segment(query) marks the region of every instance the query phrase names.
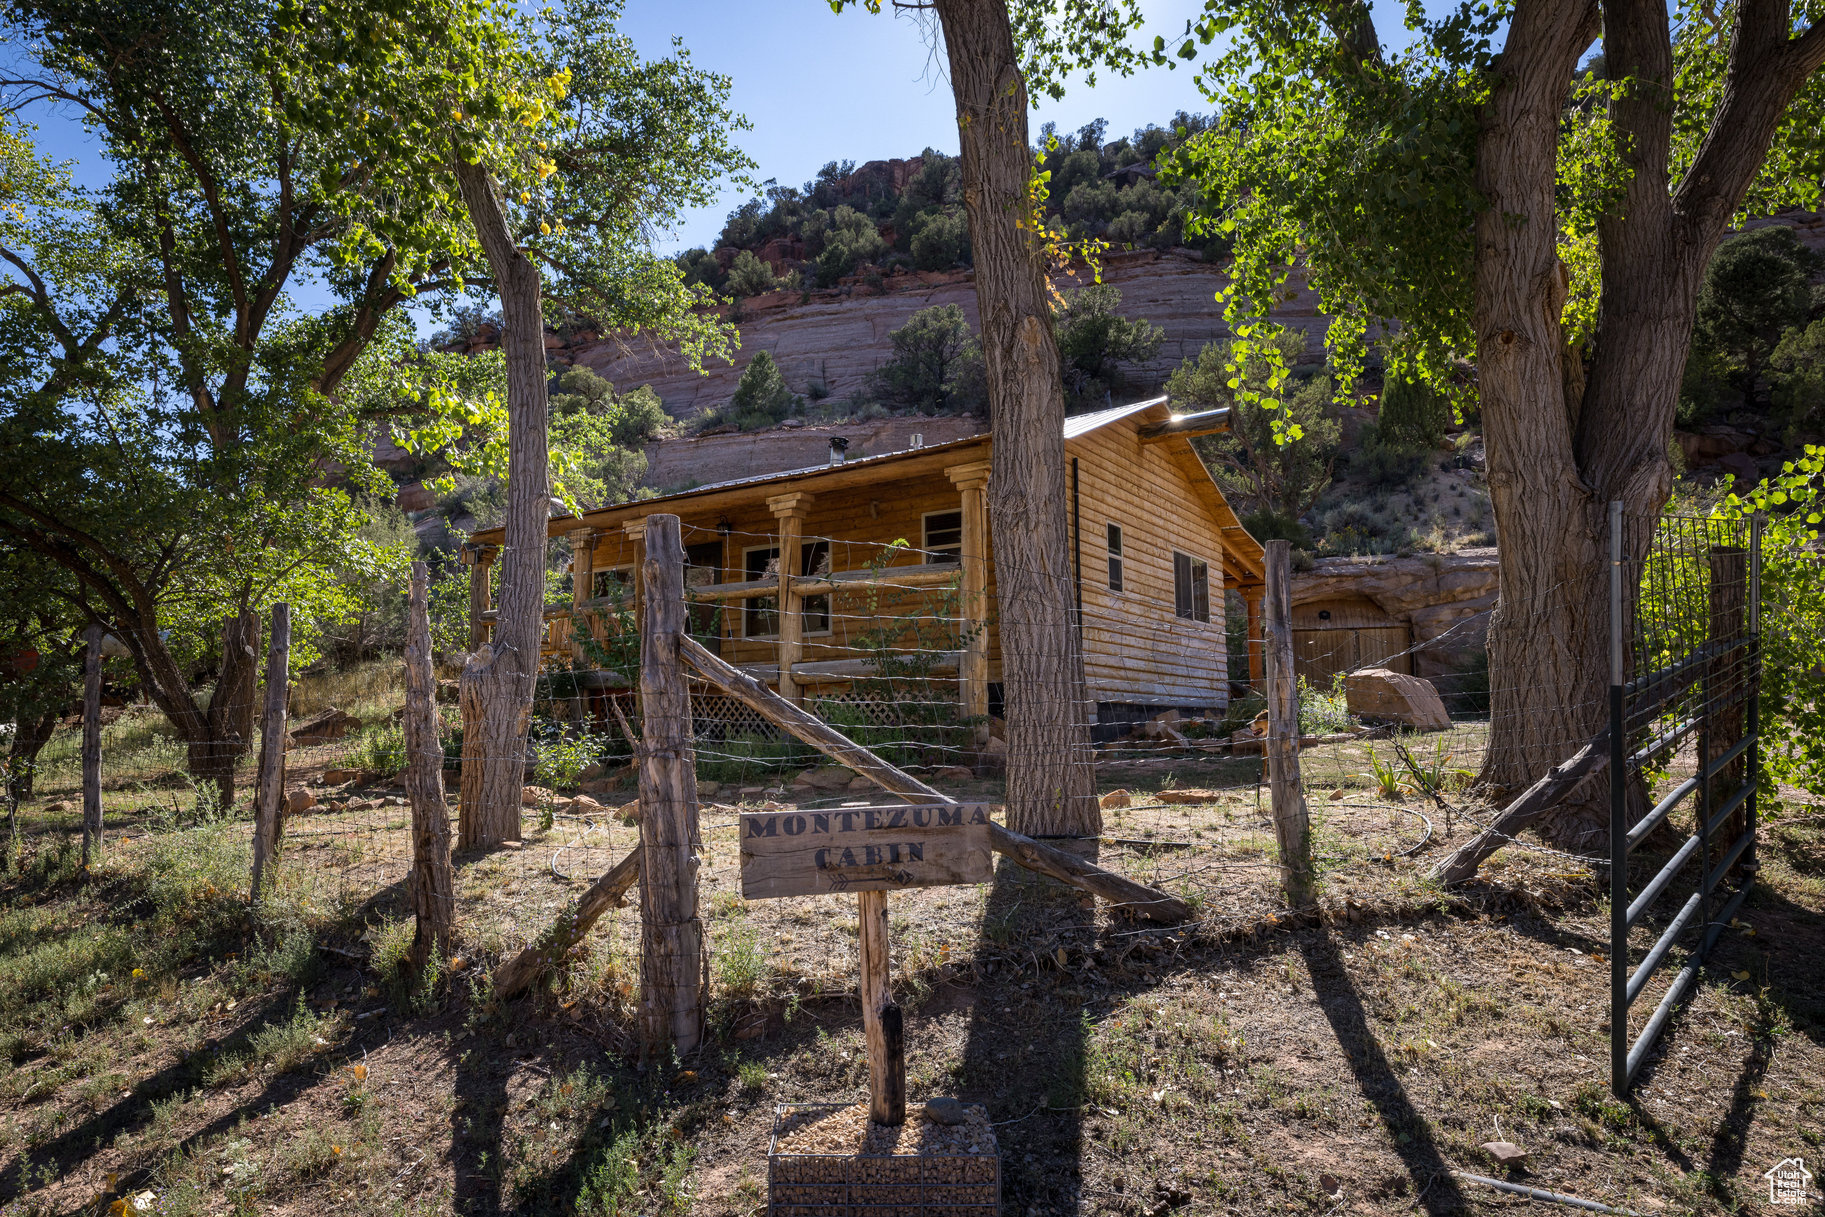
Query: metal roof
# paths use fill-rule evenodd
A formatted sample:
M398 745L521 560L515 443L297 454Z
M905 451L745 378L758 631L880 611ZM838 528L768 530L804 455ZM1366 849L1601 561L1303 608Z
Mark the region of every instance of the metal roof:
M990 431L946 442L850 459L839 465L822 464L705 484L647 499L604 505L585 514L593 514L639 503L643 507L697 495L812 476L829 471L879 463L974 444L991 437ZM1063 438L1068 441L1167 401L1165 394L1145 400L1067 418L1063 427ZM550 523L576 518L568 515L553 516Z

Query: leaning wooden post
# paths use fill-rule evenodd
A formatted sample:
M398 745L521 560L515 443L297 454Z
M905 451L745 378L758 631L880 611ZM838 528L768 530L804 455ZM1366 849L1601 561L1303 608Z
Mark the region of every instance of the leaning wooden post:
M1314 902L1315 891L1308 811L1300 776L1298 707L1290 608L1290 542L1277 539L1266 544L1265 648L1268 713L1269 718L1266 751L1276 836L1288 905L1299 908Z
M286 752L289 666L289 605L277 602L272 609L265 692L261 723L261 747L255 795L254 835L250 895L251 904L257 908L262 898L265 867L277 844L281 818Z
M644 740L639 761L642 939L641 1017L644 1037L649 1049L670 1043L680 1055L697 1048L701 1034L703 956L701 923L698 914L697 796L689 689L678 646L687 629L683 577L684 558L679 520L674 514L647 516L643 570L644 613L640 682Z
M415 915L416 929L410 959L415 970L423 968L432 951L448 958L454 911L449 819L443 786L443 750L439 736L428 607L427 566L422 562L413 562L405 654L406 702L403 726L407 754L406 785L413 821L413 860L407 886L409 899Z
M82 830L82 863L85 870L100 862L103 839L103 822L100 790L101 744L100 704L102 681L101 643L103 632L99 625L91 625L84 632L86 647L84 672L83 731L81 750L83 807Z
M464 547L465 560L470 565L469 610L469 650L477 650L488 640L489 630L486 616L491 607L490 570L496 552L490 547Z
M906 1099L903 1018L901 1009L893 1002L889 986L889 924L885 890L858 891L859 915L860 991L870 1083L870 1118L882 1126L904 1124Z

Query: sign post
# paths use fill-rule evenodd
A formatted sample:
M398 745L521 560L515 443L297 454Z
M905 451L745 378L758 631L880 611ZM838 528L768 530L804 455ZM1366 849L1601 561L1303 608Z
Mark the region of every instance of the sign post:
M882 1125L900 1125L905 1119L905 1073L902 1011L892 1000L889 984L887 892L892 889L988 882L992 877L989 806L985 804L900 804L889 806L742 813L740 830L742 892L749 899L856 892L858 901L862 1010L870 1074L870 1119Z

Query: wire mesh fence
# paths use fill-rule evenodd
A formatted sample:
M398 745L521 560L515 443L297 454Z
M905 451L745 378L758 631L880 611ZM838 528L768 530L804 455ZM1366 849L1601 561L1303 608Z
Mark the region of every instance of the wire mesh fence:
M1058 761L1089 771L1101 802L1096 865L1187 900L1201 925L1215 932L1261 923L1284 907L1260 738L1260 632L1250 633L1236 580L1211 567L1187 590L1168 570L1150 584L1131 557L1122 591L1074 603L1070 628L1086 656L1085 735L1057 737ZM962 563L948 550L804 536L823 555L802 577L828 587L795 599L802 628L790 666L795 701L824 724L959 799L1002 802L1007 740L999 620L1018 610L990 580L982 607L971 609ZM525 745L518 840L457 855L454 918L459 950L471 962L495 961L535 943L582 891L640 843L635 758L646 729L639 697L640 580L584 571L586 596L550 606L540 676ZM893 800L725 691L692 677L689 732L699 803L699 896L713 993L786 988L804 997L854 990L858 947L853 902L832 896L767 902L741 899L739 813L771 806L824 811ZM1379 875L1490 821L1495 809L1474 785L1492 736L1486 703L1513 691L1499 688L1453 705L1449 723L1425 732L1352 714L1341 689L1306 687L1301 697L1302 777L1313 814L1315 858L1331 893L1348 892L1354 872ZM403 739L384 696L375 696L362 724L336 739L301 734L287 758L287 813L273 881L296 908L366 923L371 941L397 939L407 906L403 888L412 857L412 812L398 774L405 762ZM740 671L778 688L782 639L777 557L686 576L689 633ZM901 891L894 900L897 960L921 976L966 959L996 932L996 892L1032 879L1009 870L994 884ZM642 926L631 904L600 920L568 983L610 1002L631 1002L638 984ZM457 666L440 671L439 716L450 814L454 819L464 727L455 697ZM1557 871L1589 873L1603 859L1526 839L1520 844ZM1644 603L1682 605L1682 570L1644 570ZM1564 589L1549 588L1536 604L1504 604L1511 622L1548 621ZM714 537L725 554L760 550L777 535L731 531ZM1603 712L1595 703L1564 715L1562 755L1583 744L1576 722ZM1643 615L1643 647L1679 648L1681 637ZM718 584L771 582L771 593L719 600ZM157 833L197 831L191 813L145 824ZM295 732L328 707L303 703L292 718ZM686 552L707 541L686 528Z

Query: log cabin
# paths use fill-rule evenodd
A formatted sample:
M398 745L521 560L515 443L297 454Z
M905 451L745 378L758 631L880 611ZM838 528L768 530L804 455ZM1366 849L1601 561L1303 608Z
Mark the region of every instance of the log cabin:
M654 512L679 515L685 541L691 630L706 646L795 701L838 693L900 664L926 682L953 682L958 710L979 721L1000 713L1000 652L995 570L986 510L993 438L983 435L851 459L837 436L825 465L724 482L551 519L548 534L572 544L572 605L547 611L545 660L587 667L603 655L581 636L603 643L617 634L639 603L644 522ZM1164 396L1066 419L1067 498L1057 508L1067 514L1078 620L1096 737L1106 739L1168 708L1187 713L1222 712L1230 697L1226 593L1237 593L1251 639L1260 639L1264 548L1244 529L1189 441L1226 427L1227 410L1176 416ZM503 536L499 528L478 532L463 549L471 571L472 647L481 645L491 621L489 573ZM1259 643L1250 648L1248 680L1260 680ZM598 682L616 688L623 678L604 672Z

